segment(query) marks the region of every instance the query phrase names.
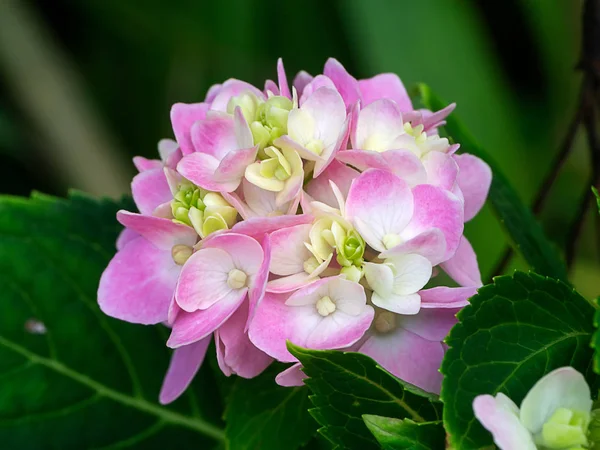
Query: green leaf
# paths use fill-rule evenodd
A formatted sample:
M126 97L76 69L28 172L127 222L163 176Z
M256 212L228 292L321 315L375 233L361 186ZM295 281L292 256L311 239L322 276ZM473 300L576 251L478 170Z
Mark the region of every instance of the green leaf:
M461 150L475 155L484 160L492 168L493 177L489 195L489 200L496 214L508 233L514 248L521 253L533 271L550 277L567 281L567 270L553 243L547 239L542 228L533 215L531 211L521 200L486 150L479 146L458 119L455 114L451 114L446 120L445 128L449 135L457 142L461 144ZM447 105L432 92L428 86L421 84L419 88L422 100L426 108L433 110L439 110Z
M209 366L200 372L195 386L170 407L159 406L157 399L161 383L169 361L169 353L165 346L166 328L128 324L105 316L96 305L96 292L100 275L114 252L115 240L121 229L115 219L115 212L125 205L108 201L97 201L75 193L68 201L37 194L31 199L0 197L0 279L2 283L2 313L0 317L0 438L3 448L58 448L62 449L105 448L170 448L175 441L178 448L213 448L224 441L224 433L220 427L220 399L207 387L215 384Z
M591 188L596 198L598 209L600 213L600 194L596 188L592 186Z
M594 333L591 343L591 346L594 350L594 371L600 375L600 311L600 298L597 299L592 302L596 306L596 311L594 315L593 323L596 330Z
M275 375L286 368L281 364L274 364L265 372L259 376L252 379L246 379L238 378L235 382L228 398L228 404L226 412L226 435L231 449L240 450L280 450L284 441L286 449L294 450L307 443L316 432L317 424L307 411L310 405L308 397L308 390L306 386L289 388L278 386L275 382Z
M315 406L310 412L322 427L318 431L339 448L363 450L378 449L379 445L367 428L362 418L364 414L372 414L403 419L407 418L417 422L435 421L441 419L441 404L437 402L437 397L403 382L390 374L365 355L352 352L308 350L288 343L288 349L303 365L303 370L310 377L304 381L315 394L310 398Z
M363 418L365 423L380 444L383 450L436 450L445 448L446 433L443 427L442 421L426 422L418 423L408 419L399 419L370 415L364 415Z
M449 347L440 370L445 375L442 385L441 397L444 404L444 423L452 445L457 449L478 449L492 444L492 436L477 422L472 409L473 399L478 395L504 393L518 405L529 390L543 375L559 367L570 366L584 374L593 392L599 380L592 370L592 351L589 344L593 332L592 317L595 310L587 301L563 282L531 273L516 272L513 276L495 277L494 283L480 288L478 294L470 299L470 304L457 314L459 322L451 331L446 341Z

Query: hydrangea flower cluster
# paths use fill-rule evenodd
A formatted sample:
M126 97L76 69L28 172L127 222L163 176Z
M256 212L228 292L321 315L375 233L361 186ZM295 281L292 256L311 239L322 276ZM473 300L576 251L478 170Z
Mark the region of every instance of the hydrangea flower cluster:
M439 392L442 377L438 370L445 351L443 339L456 320L455 314L482 284L475 253L463 234L464 223L474 217L484 204L491 180L491 171L483 161L469 154L455 154L459 146L438 135L438 128L455 105L437 111L415 110L399 77L385 73L366 80L355 80L336 59L329 59L320 75L299 72L290 89L281 59L277 67L278 83L268 80L263 90L233 78L211 88L203 103L173 105L171 119L176 141L164 140L159 143L160 160L133 159L140 173L133 178L132 193L140 214L120 210L116 218L126 227L117 243L118 251L101 277L98 296L101 309L114 318L141 324L164 324L172 329L167 345L175 350L159 398L165 404L180 396L194 377L214 336L219 367L225 373L249 378L260 374L273 360L295 363L276 378L280 385L297 385L303 382L298 362L286 349L286 340L311 349L336 349L362 352L401 379L432 392ZM435 278L442 271L455 281L455 287L441 285Z

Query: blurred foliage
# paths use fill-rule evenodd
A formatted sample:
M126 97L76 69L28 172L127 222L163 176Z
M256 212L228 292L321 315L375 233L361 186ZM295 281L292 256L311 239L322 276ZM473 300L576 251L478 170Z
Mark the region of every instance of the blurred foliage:
M274 78L276 57L283 57L290 79L300 68L317 74L328 57L337 57L358 79L380 72L397 72L409 88L419 81L427 83L444 98L457 103L457 113L478 141L489 151L527 204L532 200L573 115L580 75L576 72L580 43L581 0L511 0L492 2L469 0L355 0L284 2L269 0L233 0L217 2L202 0L159 1L69 0L25 2L43 21L81 77L89 105L95 109L121 146L122 164L134 173L129 159L134 155L153 156L158 139L170 136L169 107L176 101L192 102L202 100L209 86L232 76L260 85L265 78ZM72 182L62 179L44 163L50 149L40 139L9 83L0 84L0 150L3 160L0 191L25 195L32 189L61 194ZM547 234L560 246L564 248L565 231L585 190L589 167L585 139L580 139L554 187L541 217ZM487 206L465 229L478 254L484 277L489 277L507 241ZM593 215L589 213L573 275L573 282L585 296L597 295L598 266L594 246L584 244L593 239ZM522 261L516 260L510 268L527 268ZM107 186L112 182L107 173Z

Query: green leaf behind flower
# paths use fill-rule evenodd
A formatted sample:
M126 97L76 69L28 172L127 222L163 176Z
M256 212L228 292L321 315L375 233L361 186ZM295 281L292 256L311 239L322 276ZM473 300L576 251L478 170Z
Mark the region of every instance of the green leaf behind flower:
M446 341L449 346L440 371L445 375L442 386L441 398L444 403L444 422L451 444L457 449L480 449L493 444L491 434L481 426L474 416L472 402L477 395L503 393L519 405L526 394L542 376L559 367L570 366L584 374L593 392L597 390L598 380L592 369L593 354L589 344L593 331L592 318L595 310L587 301L563 282L531 273L516 272L513 276L496 277L493 284L482 287L476 295L470 299L470 304L458 313L459 322L451 331Z
M205 389L216 384L208 365L201 370L192 388L177 401L168 407L159 405L157 399L163 377L169 362L169 352L165 345L166 333L164 328L128 324L105 316L96 305L96 292L100 275L115 251L115 240L121 229L115 219L115 212L126 205L107 201L97 201L76 193L66 200L36 194L31 199L0 197L0 279L2 283L0 328L0 441L5 449L170 448L175 441L179 449L218 448L224 444L224 433L221 428L221 401L213 389Z
M401 419L408 418L415 422L428 422L441 420L441 404L437 402L437 397L401 381L384 370L372 359L362 354L349 352L308 350L288 343L288 349L303 365L303 369L308 377L305 382L314 394L310 397L315 407L309 411L322 427L318 431L340 449L373 450L381 448L362 419L364 414L374 414Z
M435 450L445 448L446 433L443 427L442 421L426 422L418 423L408 419L399 419L370 415L365 415L363 418L368 428L373 434L381 446L383 450Z
M252 379L237 378L228 397L228 402L225 419L227 423L226 434L231 449L240 450L279 450L283 448L293 450L307 443L316 432L317 424L307 411L310 406L308 387L280 387L275 382L276 374L286 368L281 364L274 364L269 369L259 376Z
M592 186L591 188L594 195L596 199L597 204L599 212L600 212L600 194L596 188Z
M512 242L513 247L521 253L533 271L550 277L567 281L567 271L565 265L553 243L547 239L542 228L531 211L522 201L486 150L479 146L474 139L455 115L451 114L446 120L445 128L449 135L457 142L461 144L461 150L475 155L484 160L492 169L493 177L489 195L489 200L500 221L505 228ZM431 91L427 85L419 85L420 95L425 107L435 111L443 108L447 105Z

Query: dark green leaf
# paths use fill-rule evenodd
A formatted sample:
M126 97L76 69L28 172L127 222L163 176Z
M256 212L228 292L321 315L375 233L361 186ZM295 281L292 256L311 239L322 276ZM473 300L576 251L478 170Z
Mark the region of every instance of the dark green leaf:
M255 378L249 380L240 378L236 379L228 399L228 404L226 412L226 435L231 449L240 450L278 450L282 448L293 450L298 448L308 442L316 432L317 424L307 411L310 405L308 397L308 390L306 386L289 388L278 386L274 380L277 373L286 368L280 364L273 364L266 372Z
M191 390L169 408L159 405L156 398L169 360L169 353L165 346L165 328L127 324L104 316L95 303L99 276L114 252L115 240L121 228L115 220L115 213L122 205L107 201L97 201L75 193L69 201L38 195L30 199L0 197L0 278L2 282L2 313L0 317L0 438L2 448L13 449L170 448L175 441L178 448L209 448L224 441L224 434L220 427L220 401L207 386L215 384L210 370L201 370L197 382L205 388Z
M594 333L591 343L591 346L594 350L594 371L600 374L600 298L593 301L596 307L596 311L594 315L593 323L596 330Z
M477 422L472 409L472 402L476 395L503 392L518 405L532 386L545 374L559 367L571 366L584 374L593 391L598 380L592 369L592 351L589 344L593 331L592 319L595 310L586 300L564 283L535 274L517 272L512 276L495 277L493 284L482 287L476 295L469 300L471 304L458 313L459 322L451 331L446 341L449 346L442 365L443 380L441 397L444 403L444 423L452 444L457 449L478 449L492 444L491 435Z
M367 426L381 445L383 450L436 450L445 448L445 444L446 434L441 421L417 423L409 419L399 419L370 415L364 415L363 418Z
M591 188L596 198L598 209L600 213L600 194L596 188L594 187Z
M457 142L461 144L461 150L476 155L492 167L493 177L489 195L489 199L496 214L508 233L514 248L521 253L533 271L550 277L567 281L567 273L566 268L553 243L549 241L529 208L525 206L489 154L483 148L479 146L457 118L455 114L451 114L446 120L447 124L445 128L450 136ZM428 86L421 84L419 88L421 97L426 108L433 110L439 110L447 105L432 92Z
M402 419L407 418L417 422L439 421L441 414L441 405L433 394L429 394L396 378L377 365L372 359L362 354L336 351L320 351L304 349L288 343L289 351L300 360L308 377L305 381L314 394L311 399L316 408L309 410L322 427L318 430L338 448L363 450L378 449L379 446L367 428L362 418L366 413Z

